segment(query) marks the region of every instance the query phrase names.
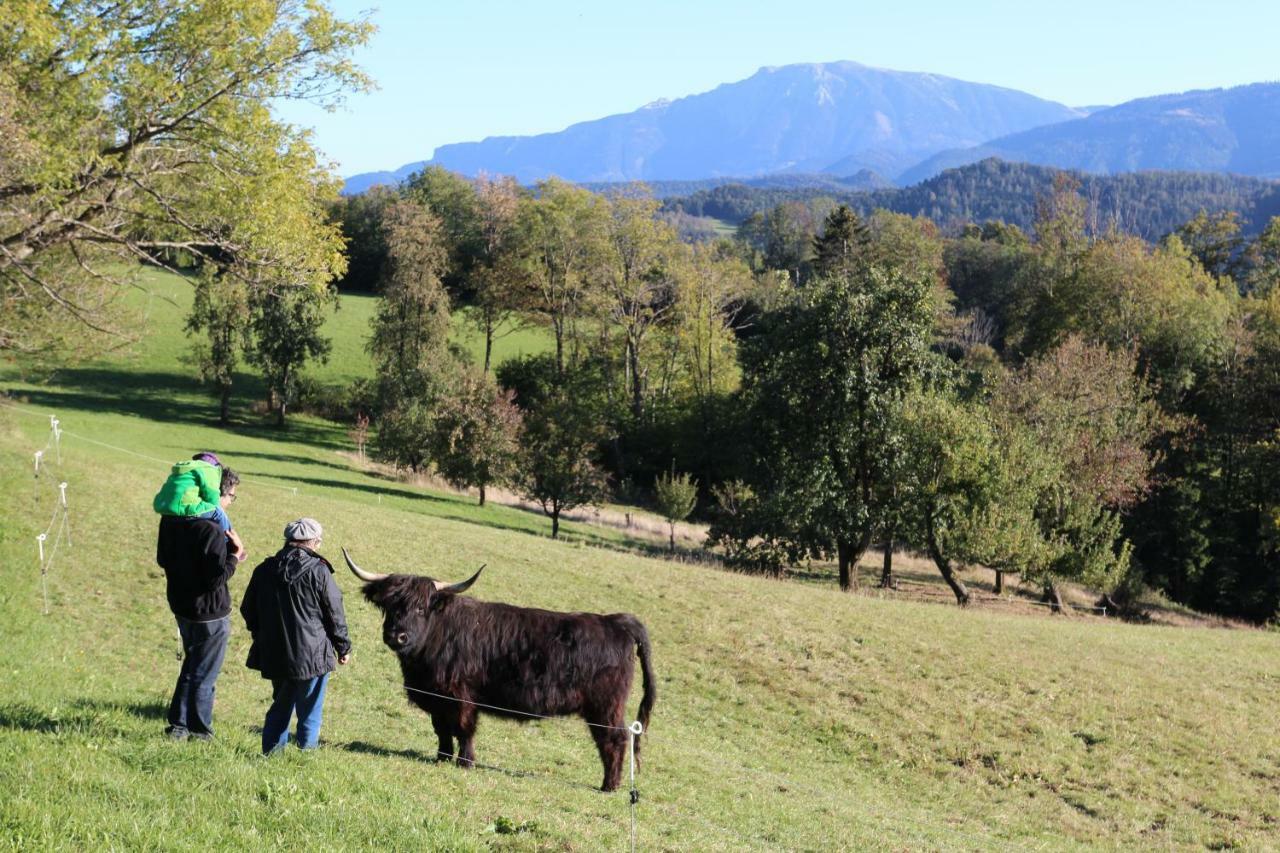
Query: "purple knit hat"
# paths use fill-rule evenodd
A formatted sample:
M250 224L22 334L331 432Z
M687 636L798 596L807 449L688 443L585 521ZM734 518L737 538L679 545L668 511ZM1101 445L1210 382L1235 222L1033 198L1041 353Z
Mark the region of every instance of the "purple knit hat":
M193 460L206 462L216 467L221 467L220 461L215 453L206 451L205 451L194 454Z

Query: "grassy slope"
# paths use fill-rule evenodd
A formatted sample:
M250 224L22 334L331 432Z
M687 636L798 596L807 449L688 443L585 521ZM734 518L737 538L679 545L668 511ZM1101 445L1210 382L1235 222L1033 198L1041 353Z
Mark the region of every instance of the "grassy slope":
M248 639L238 624L219 689L217 743L172 745L159 736L178 649L153 556L154 518L144 509L166 466L88 443L93 438L165 460L214 445L248 476L233 515L255 558L274 547L283 521L307 513L325 522L327 550L346 544L370 568L414 569L452 579L487 561L477 597L554 608L636 612L654 638L660 696L640 778L639 842L646 849L1072 847L1084 844L1274 846L1280 819L1280 737L1276 724L1280 658L1275 634L1105 625L844 596L831 589L766 581L619 553L613 534L573 527L573 542L551 543L540 518L511 508L486 508L353 472L337 451L345 445L341 429L303 417L283 435L249 422L225 432L207 425L212 406L175 366L182 344L176 308L154 301L149 334L134 357L64 372L47 388L4 379L34 410L59 412L66 430L59 478L69 482L75 547L61 547L49 576L52 613L43 616L34 539L53 511L51 480L33 481L29 454L46 442L47 421L0 406L0 623L5 653L0 695L0 838L35 847L355 846L593 850L626 846L626 797L594 794L599 762L580 722L554 721L523 726L485 719L478 742L480 761L534 774L531 778L484 770L468 773L424 761L435 743L426 720L402 699L394 659L379 643L379 620L347 573L340 574L356 644L354 662L334 679L326 709L325 751L259 760L255 735L269 696L264 683L242 666ZM358 336L358 311L345 306L334 331ZM248 572L232 582L237 601ZM353 362L335 359L333 378Z

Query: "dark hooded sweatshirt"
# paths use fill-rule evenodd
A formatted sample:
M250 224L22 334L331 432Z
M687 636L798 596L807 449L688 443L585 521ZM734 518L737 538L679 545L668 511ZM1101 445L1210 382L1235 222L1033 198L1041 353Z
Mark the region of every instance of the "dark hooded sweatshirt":
M341 595L330 564L315 552L287 544L282 550L256 567L246 590L240 610L253 639L246 666L260 671L266 679L302 679L318 677L335 669L335 658L349 653L351 649Z
M228 550L226 534L211 520L166 516L160 520L157 549L157 562L165 571L167 582L167 598L172 611L177 617L196 622L207 622L228 616L231 611L231 599L227 584L237 569L237 558Z

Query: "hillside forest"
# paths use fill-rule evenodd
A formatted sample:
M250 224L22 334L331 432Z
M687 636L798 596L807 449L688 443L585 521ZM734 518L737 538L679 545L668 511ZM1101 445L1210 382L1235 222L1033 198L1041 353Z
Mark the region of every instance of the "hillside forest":
M601 194L551 179L528 190L503 179L469 180L430 166L396 191L381 188L338 201L333 213L349 243L350 268L339 287L378 290L382 302L369 340L378 378L347 389L316 388L265 374L279 416L290 401L373 427L375 453L415 472L429 467L461 486L511 485L546 509L555 536L562 511L607 498L654 503L675 519L691 512L710 523L710 543L742 570L780 575L810 559L835 559L843 588L855 586L857 560L871 547L884 545L883 585L894 586L892 551L907 547L929 556L962 605L970 597L954 568L974 564L1038 583L1052 605L1067 579L1098 589L1123 611L1148 587L1195 608L1264 622L1280 607L1280 218L1246 239L1238 214L1200 212L1153 243L1114 228L1095 229L1080 183L1064 173L1039 196L1031 229L989 220L946 238L932 220L879 209L864 216L840 204L820 218L787 201L749 219L732 239L682 241L671 218L641 187ZM544 326L553 344L546 354L473 365L447 344L450 312L461 305L487 341L513 319ZM192 328L203 328L198 307L226 300L213 281L203 283ZM243 339L261 341L268 319L249 309ZM203 349L207 376L221 375L212 340ZM250 343L250 358L271 365Z

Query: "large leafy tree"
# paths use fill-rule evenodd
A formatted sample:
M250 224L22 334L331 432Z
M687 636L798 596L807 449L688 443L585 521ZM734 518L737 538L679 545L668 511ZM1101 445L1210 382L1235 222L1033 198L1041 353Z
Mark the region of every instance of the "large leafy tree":
M1128 572L1131 548L1122 535L1122 513L1130 509L1149 490L1154 461L1150 448L1157 437L1172 426L1156 402L1154 391L1137 370L1137 359L1131 352L1115 351L1072 335L1053 351L1027 363L998 388L992 400L992 417L1006 434L1023 434L1022 448L1035 447L1034 455L1027 451L1018 467L1029 480L1039 483L1031 499L1041 541L1022 570L1026 576L1043 584L1046 599L1061 608L1060 580L1075 580L1106 591L1115 587Z
M382 284L382 293L368 346L377 366L379 409L377 452L382 458L417 471L430 461L435 434L434 420L440 399L446 393L456 365L447 343L450 325L449 299L441 280L449 261L441 220L420 204L402 200L387 208L383 221L389 251Z
M884 450L896 444L895 415L906 393L920 381L928 361L933 322L932 277L907 275L895 268L875 265L857 268L845 276L813 282L801 292L797 301L766 318L767 330L743 349L744 387L749 403L751 427L758 436L756 493L773 508L756 513L780 529L758 531L788 544L793 555L837 553L841 588L851 589L854 569L883 519L886 496L893 495L894 468Z
M506 362L498 369L499 381L514 394L514 401L523 411L513 483L525 497L538 503L552 522L552 538L558 538L562 513L576 507L596 502L606 495L606 480L604 472L597 462L599 448L608 438L604 382L597 365L589 362L565 371L557 365L553 355L527 357Z
M259 291L251 301L251 318L252 342L247 355L249 361L261 370L268 392L268 408L275 414L277 426L284 426L287 410L296 398L302 368L311 360L327 361L332 342L322 334L321 330L334 296L331 291L291 290L282 289L274 291Z
M493 179L482 176L476 183L477 211L479 226L479 254L471 272L469 289L475 310L472 317L485 338L483 370L487 374L491 368L493 344L502 326L516 317L523 306L527 290L526 269L524 262L525 246L519 224L521 189L511 177Z
M256 289L271 286L321 289L344 269L338 230L324 215L337 184L321 164L304 131L274 118L269 105L277 99L306 99L332 105L346 91L367 85L349 57L372 31L366 23L341 21L322 3L309 0L153 0L36 2L0 3L0 256L0 298L4 305L0 348L38 351L75 337L56 330L67 319L96 330L113 330L110 307L130 267L120 261L171 264L183 258L217 266Z
M438 471L455 486L478 488L480 506L485 505L487 486L509 481L514 472L518 449L517 442L522 415L514 403L512 393L498 388L490 374L460 365L449 393L444 396L434 417L432 457Z
M608 211L605 199L555 178L538 183L535 195L523 201L519 215L522 238L526 243L527 283L529 287L529 306L550 325L555 341L555 365L562 375L582 354L582 324L588 318L599 315L601 308L600 265L606 248Z
M632 418L638 422L643 416L650 365L645 357L645 349L651 329L666 319L673 309L673 271L680 249L674 230L656 218L659 203L651 198L620 196L610 200L605 249L602 258L603 295L607 320L622 334L624 383Z

